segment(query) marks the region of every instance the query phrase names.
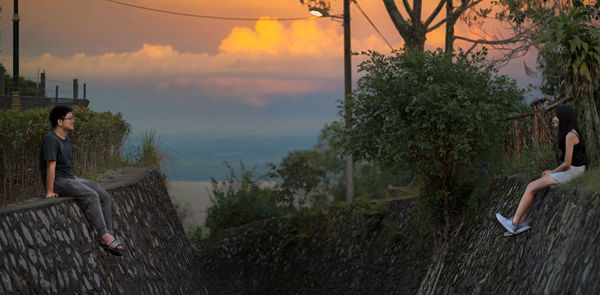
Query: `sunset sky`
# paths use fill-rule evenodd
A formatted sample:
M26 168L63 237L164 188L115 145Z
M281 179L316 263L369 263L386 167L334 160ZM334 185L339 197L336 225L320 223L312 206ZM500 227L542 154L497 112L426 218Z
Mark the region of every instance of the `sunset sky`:
M46 71L48 79L69 82L76 77L87 85L92 108L99 111L121 111L137 131L156 129L160 134L200 134L226 136L261 134L316 134L323 125L338 118L336 100L343 97L343 31L340 23L327 18L290 21L227 21L178 16L136 9L101 0L22 1L19 8L20 19L21 75L35 79L39 71ZM272 0L250 1L231 0L209 1L185 0L121 0L128 3L159 9L195 14L247 18L282 18L311 16L298 0ZM351 5L352 50L356 52L368 49L389 53L390 49L355 7ZM380 0L362 0L359 4L395 48L401 47L402 42ZM12 1L2 1L0 60L12 74ZM428 35L427 48L443 47L443 28ZM517 61L502 70L523 81L522 61ZM342 0L332 1L332 14L342 13ZM457 33L470 35L468 28L459 25ZM353 67L358 64L362 57L353 57ZM54 89L55 82L48 82L48 89ZM60 84L61 89L67 89L70 85ZM424 1L428 7L435 1ZM433 8L426 7L424 16Z

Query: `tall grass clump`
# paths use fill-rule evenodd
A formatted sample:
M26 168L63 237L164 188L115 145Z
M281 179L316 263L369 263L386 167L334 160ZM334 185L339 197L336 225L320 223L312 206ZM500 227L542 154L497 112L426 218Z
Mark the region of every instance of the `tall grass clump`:
M144 132L140 135L137 148L134 154L128 155L128 162L137 167L151 167L155 168L164 175L163 170L172 158L164 149L162 138L157 134L155 129Z

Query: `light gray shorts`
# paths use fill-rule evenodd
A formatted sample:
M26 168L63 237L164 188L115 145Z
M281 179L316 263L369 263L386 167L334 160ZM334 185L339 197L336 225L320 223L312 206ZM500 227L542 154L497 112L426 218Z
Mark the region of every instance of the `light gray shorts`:
M585 169L585 166L570 166L570 168L564 171L553 173L549 175L556 180L559 184L564 184L570 181L574 178L584 173Z

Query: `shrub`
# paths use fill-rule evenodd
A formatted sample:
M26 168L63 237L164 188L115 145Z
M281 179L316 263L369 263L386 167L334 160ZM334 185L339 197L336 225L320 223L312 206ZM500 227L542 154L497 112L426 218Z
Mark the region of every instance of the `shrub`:
M187 237L190 242L195 243L203 239L203 236L202 227L199 226L195 229L191 231L190 230L187 234Z
M251 170L246 170L244 165L240 162L240 168L241 176L237 176L234 169L226 162L225 162L231 174L224 180L219 182L213 178L211 179L212 185L211 199L212 205L208 207L207 212L206 225L210 230L211 235L225 229L239 226L253 221L280 216L290 212L291 208L278 206L278 202L271 189L265 188L261 188L255 175L255 169Z
M0 111L0 178L3 184L1 189L0 202L4 204L26 197L30 197L37 192L42 193L43 187L39 170L39 154L43 137L52 129L48 119L50 108L41 108L32 110L20 111L12 110ZM109 167L120 161L120 149L130 130L130 125L123 119L121 114L104 113L94 112L87 108L75 108L74 113L77 119L74 131L69 134L73 149L73 166L75 174L82 177L87 177L102 169Z
M358 67L365 75L359 79L357 92L350 107L354 116L353 128L345 138L345 147L358 159L372 160L394 170L406 169L416 174L424 181L425 187L424 193L443 208L447 215L454 210L460 210L464 189L460 187L463 179L478 176L469 170L479 159L497 158L502 149L505 118L516 110L524 92L518 89L515 82L504 76L499 76L493 67L484 65L486 51L470 56L463 54L450 56L438 51L422 52L406 50L396 52L390 57L371 51L366 54L370 57Z
M270 164L271 170L268 174L268 176L278 182L275 186L275 193L279 201L291 206L297 203L299 209L302 209L308 200L311 204L323 197L322 193L319 190L319 185L324 182L326 171L315 162L317 155L315 151L311 150L299 150L288 153L282 160L279 168L273 164Z

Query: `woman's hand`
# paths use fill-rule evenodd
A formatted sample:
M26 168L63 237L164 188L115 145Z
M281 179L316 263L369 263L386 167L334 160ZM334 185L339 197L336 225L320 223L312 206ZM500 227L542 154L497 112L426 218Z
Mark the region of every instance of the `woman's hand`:
M542 177L544 177L545 176L554 173L550 170L546 170L542 173Z

